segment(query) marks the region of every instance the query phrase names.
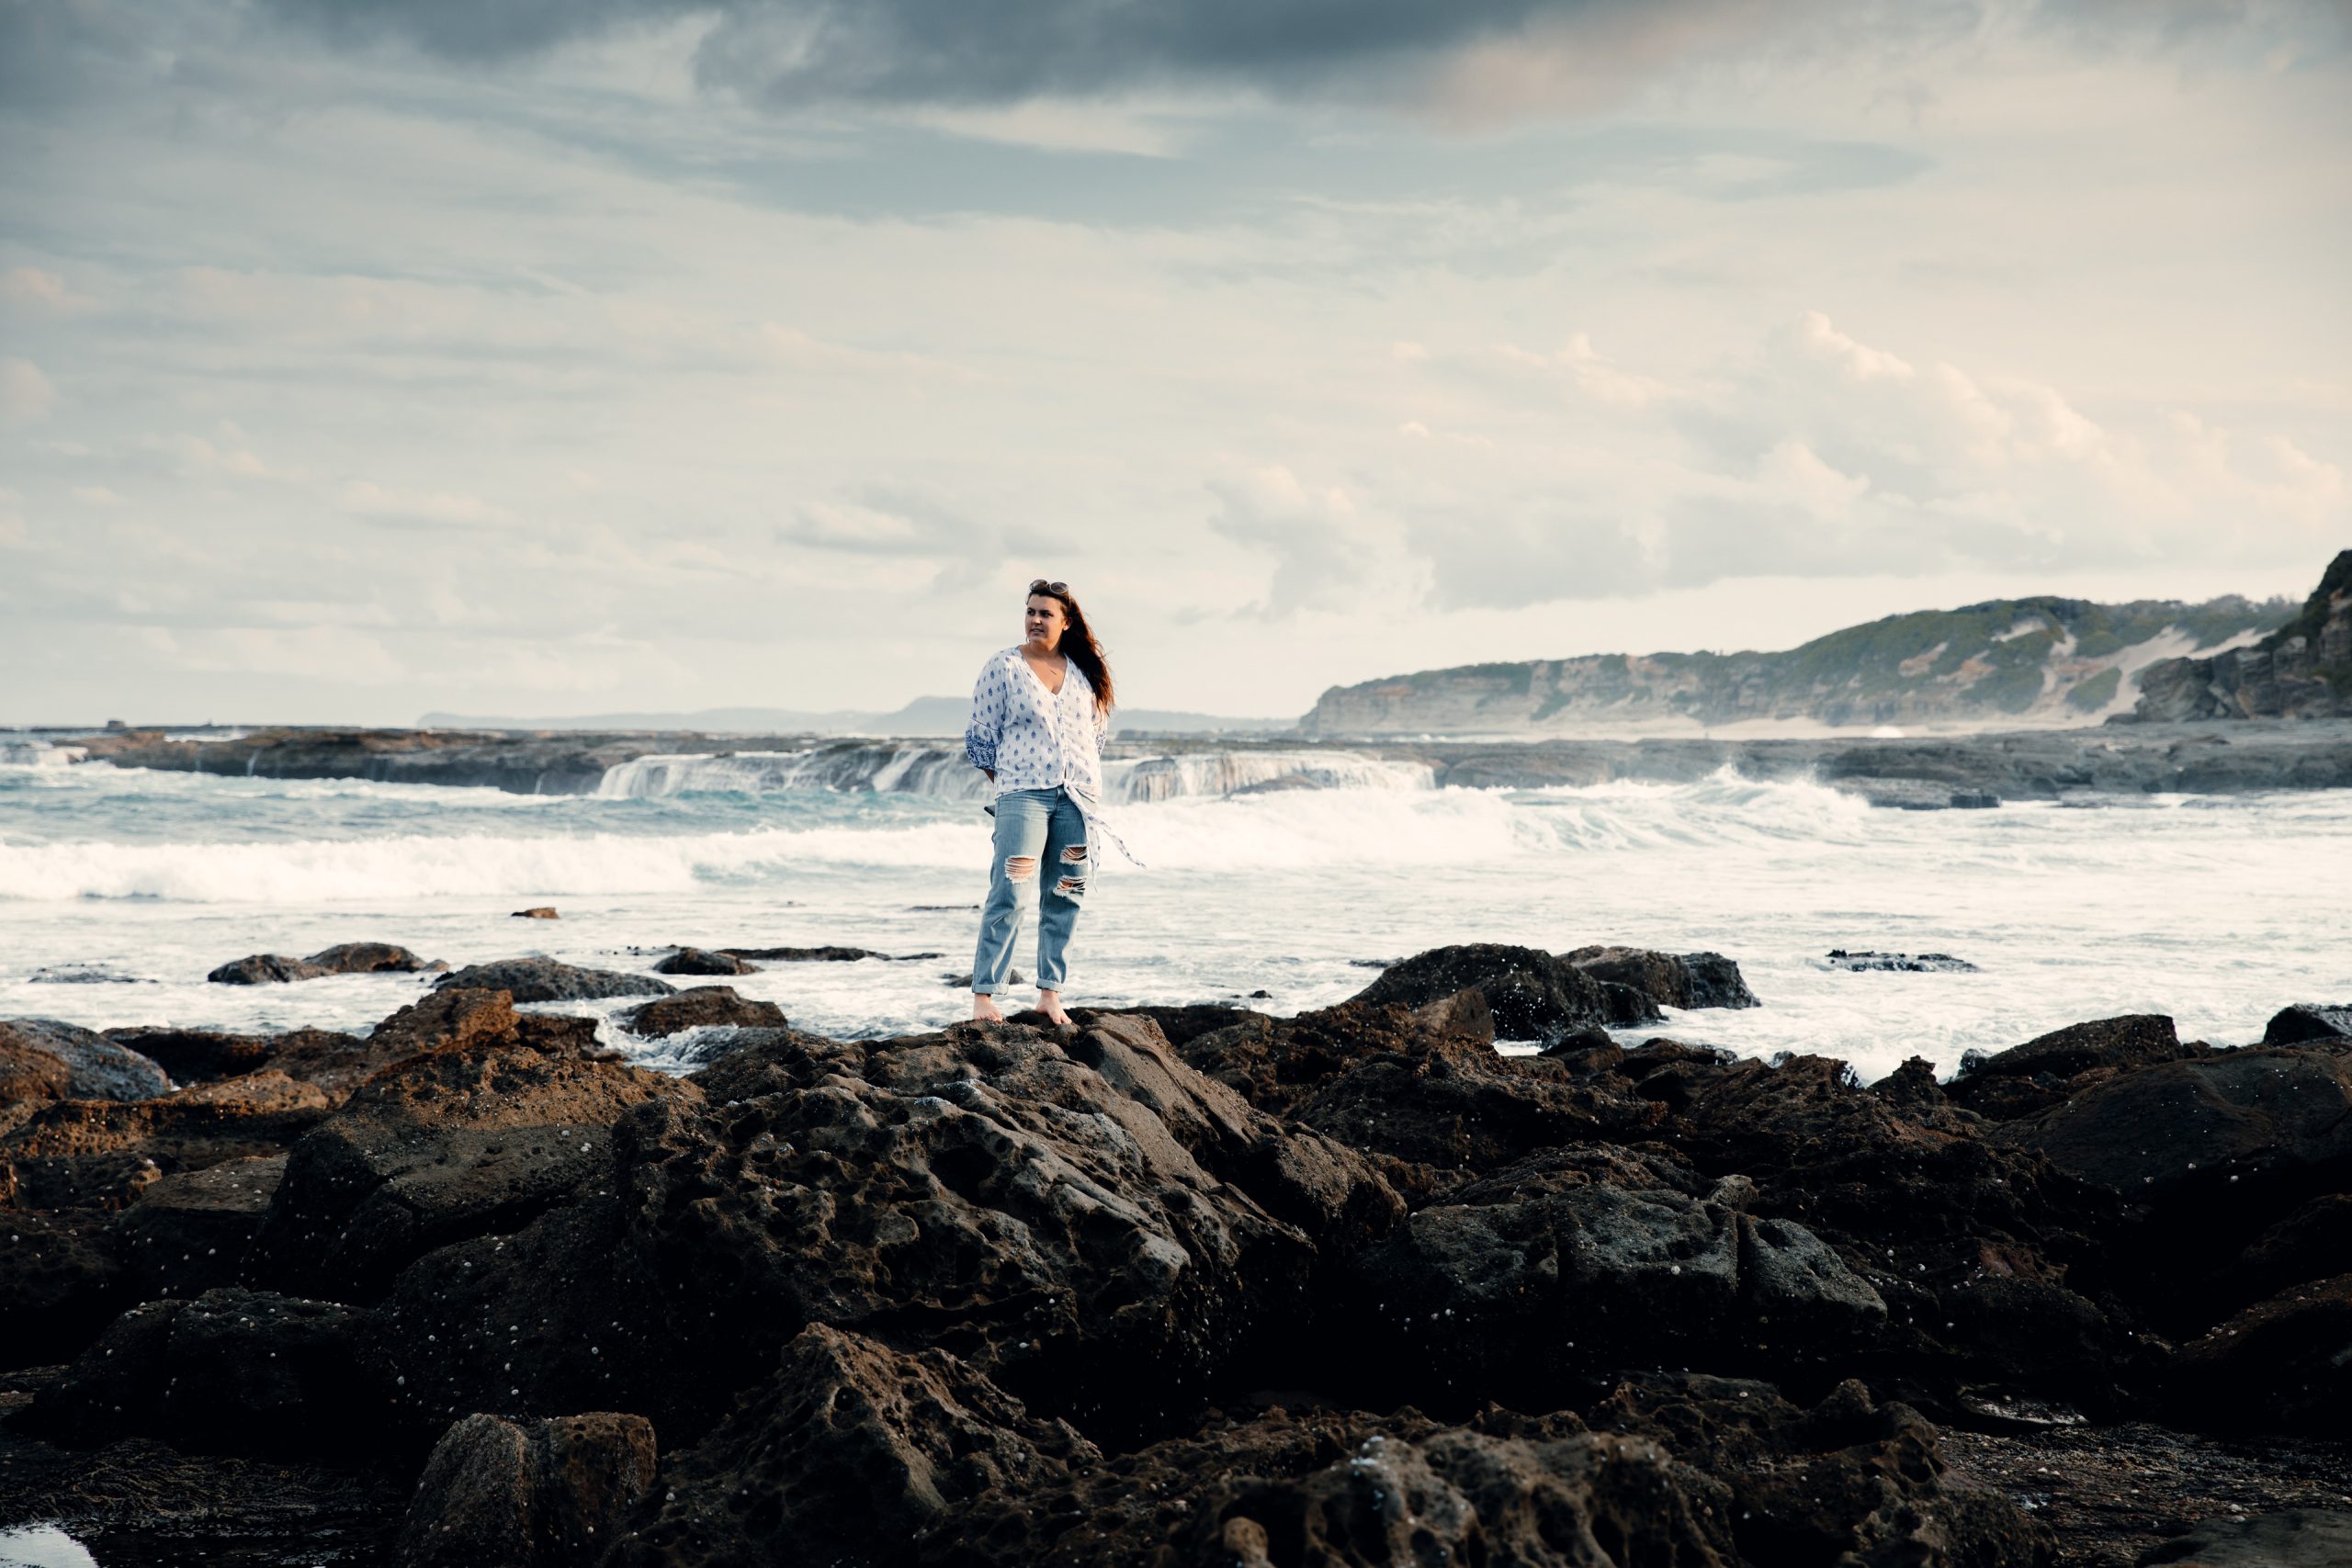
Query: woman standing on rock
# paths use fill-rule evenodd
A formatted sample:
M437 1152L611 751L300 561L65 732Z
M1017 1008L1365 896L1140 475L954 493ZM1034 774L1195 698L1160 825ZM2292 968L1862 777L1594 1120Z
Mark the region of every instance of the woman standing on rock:
M1066 950L1093 872L1095 851L1089 833L1100 828L1101 749L1114 701L1114 682L1103 654L1066 582L1038 579L1030 584L1023 614L1024 640L989 658L976 683L965 743L966 755L994 783L994 832L989 889L983 911L971 980L975 1021L1001 1020L994 997L1007 983L1021 905L1031 888L1040 889L1036 964L1039 1011L1059 1025L1069 1021L1060 1003Z

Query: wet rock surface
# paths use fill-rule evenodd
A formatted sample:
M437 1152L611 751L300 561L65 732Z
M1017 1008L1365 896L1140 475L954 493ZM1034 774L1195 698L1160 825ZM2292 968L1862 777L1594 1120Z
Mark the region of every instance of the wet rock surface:
M623 1029L645 1038L662 1037L696 1028L725 1027L785 1029L789 1023L782 1009L772 1002L741 998L730 987L696 987L623 1012L616 1020Z
M446 982L363 1035L19 1032L24 1093L0 1115L1 1517L82 1518L114 1531L135 1496L202 1539L239 1540L272 1517L404 1562L1220 1565L1328 1562L2105 1564L2310 1547L2347 1498L2341 1348L2352 1333L2352 1054L2325 1039L2231 1050L2182 1040L2163 1017L2092 1020L1974 1062L1948 1083L1922 1058L1871 1086L1819 1055L1766 1064L1613 1024L1729 995L1694 954L1450 948L1390 965L1370 997L1289 1019L1213 1006L1096 1011L884 1040L831 1041L714 985L659 998L627 1017L643 1036L698 1027L690 1077L646 1072L597 1049L594 1020L518 1011L514 990ZM96 1066L148 1070L127 1099L74 1096L61 1041ZM1492 1041L1548 1032L1545 1055L1499 1055Z
M1587 946L1561 954L1561 959L1595 978L1624 986L1643 993L1657 1004L1684 1010L1715 1008L1751 1008L1762 1005L1747 985L1735 961L1716 953L1697 953L1679 955L1623 946Z
M414 973L446 969L446 964L424 959L403 947L385 943L363 942L335 945L300 959L277 954L256 954L218 966L206 976L209 981L220 984L254 985L294 982L340 975L379 973Z
M1352 1000L1419 1008L1475 988L1481 995L1500 1038L1550 1041L1579 1028L1623 1026L1662 1019L1652 998L1634 987L1595 977L1572 964L1540 950L1487 943L1435 949L1393 964Z
M2352 1041L2352 1004L2335 1005L2302 1003L2285 1008L2268 1021L2261 1043L2265 1044L2289 1044L2334 1040Z
M139 1100L169 1093L174 1087L168 1076L153 1060L93 1032L50 1019L0 1020L0 1103L25 1099Z
M518 1424L479 1413L452 1425L426 1461L392 1559L401 1568L472 1568L488 1563L524 1568L559 1568L597 1559L621 1537L625 1521L655 1479L655 1435L644 1417L620 1413L597 1413Z
M1977 972L1978 965L1952 955L1934 953L1913 954L1867 950L1832 950L1823 960L1826 967L1852 972L1962 973Z
M761 972L758 965L732 953L711 952L698 948L687 947L679 950L652 965L656 972L663 975L707 976L748 975Z
M516 1003L536 1003L672 994L676 987L649 976L575 966L545 957L525 957L473 965L450 973L435 982L436 987L503 990Z

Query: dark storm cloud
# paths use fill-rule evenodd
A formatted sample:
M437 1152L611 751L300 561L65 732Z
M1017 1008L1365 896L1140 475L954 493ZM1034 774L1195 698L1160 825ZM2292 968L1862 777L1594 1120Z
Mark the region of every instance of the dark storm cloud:
M1679 0L1662 6L1630 0L1020 0L996 5L963 0L266 0L272 11L343 42L397 40L448 60L501 62L632 25L704 14L717 18L695 60L701 80L781 106L833 102L996 104L1056 94L1087 95L1165 82L1226 82L1272 85L1401 68L1543 23L1632 21L1668 10L1680 16L1753 8L1751 0Z

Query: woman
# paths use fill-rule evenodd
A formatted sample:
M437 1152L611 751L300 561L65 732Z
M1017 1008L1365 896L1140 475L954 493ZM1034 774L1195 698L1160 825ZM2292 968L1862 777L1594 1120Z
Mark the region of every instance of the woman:
M1057 1026L1070 1021L1060 1002L1066 949L1092 874L1095 852L1089 824L1099 825L1100 752L1114 699L1112 677L1102 651L1067 583L1040 579L1031 582L1023 614L1024 641L989 659L975 686L965 753L994 784L994 840L990 878L972 975L974 1020L1001 1021L994 997L1008 982L1020 906L1029 889L1039 888L1036 1009Z

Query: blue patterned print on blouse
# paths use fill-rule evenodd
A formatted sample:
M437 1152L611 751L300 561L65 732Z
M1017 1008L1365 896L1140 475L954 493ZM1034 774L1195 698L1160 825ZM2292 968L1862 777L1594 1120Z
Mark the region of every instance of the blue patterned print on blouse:
M1068 664L1059 694L1048 692L1016 646L993 654L984 664L975 686L965 743L966 755L976 768L994 771L996 793L1064 787L1085 807L1098 804L1102 792L1100 748L1108 731L1108 715L1097 711L1091 684L1073 661Z

